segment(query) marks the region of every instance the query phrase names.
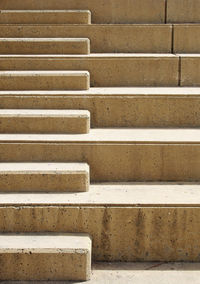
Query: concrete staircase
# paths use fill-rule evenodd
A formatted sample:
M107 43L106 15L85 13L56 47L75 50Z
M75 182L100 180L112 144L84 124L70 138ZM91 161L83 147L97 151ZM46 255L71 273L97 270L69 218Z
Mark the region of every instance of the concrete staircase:
M92 0L8 0L0 0L0 212L0 280L75 280L89 280L91 275L91 261L131 261L200 261L200 192L200 33L200 0Z

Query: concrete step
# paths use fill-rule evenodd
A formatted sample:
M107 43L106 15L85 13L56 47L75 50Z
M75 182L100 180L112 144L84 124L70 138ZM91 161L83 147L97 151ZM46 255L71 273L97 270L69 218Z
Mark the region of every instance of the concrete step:
M18 10L16 9L25 10L29 9L40 10L46 9L53 10L57 9L59 10L63 9L84 10L86 9L92 11L92 22L95 23L161 23L165 23L165 0L136 0L132 1L126 0L84 0L86 1L78 0L67 0L69 1L61 0L47 0L25 0L27 1L19 0L0 0L0 9L5 10Z
M44 231L53 232L82 232L87 233L92 237L93 247L93 261L199 261L199 256L200 246L198 237L200 233L199 223L200 213L200 183L194 183L183 184L169 183L130 183L123 184L117 183L115 184L93 184L89 192L80 195L74 194L5 194L0 194L0 230L3 232L40 232Z
M183 24L177 25L178 24L174 25L174 43L173 52L176 53L200 53L200 24Z
M45 234L0 234L0 258L1 264L0 279L3 280L50 280L89 280L91 272L91 240L88 235L80 234L65 234L67 233L57 234L47 233ZM20 264L20 270L19 267L19 262Z
M89 39L85 38L30 38L0 38L0 54L90 54L90 43Z
M64 192L69 192L76 191L74 192L89 191L89 166L85 163L0 163L0 192L29 192L33 191Z
M156 53L172 53L172 25L163 24L153 25L130 25L126 24L120 25L115 24L87 25L24 25L20 24L18 25L0 25L0 37L5 38L5 37L10 38L16 37L23 38L52 38L50 37L59 38L89 38L91 41L91 53L129 53L133 52Z
M0 90L39 90L37 89L44 90L85 90L89 89L90 79L90 74L86 71L65 71L60 71L0 71Z
M200 88L175 87L175 88L147 88L130 88L91 88L86 91L0 91L0 108L3 109L53 109L72 109L89 110L91 114L91 125L93 128L116 127L200 127Z
M90 128L90 113L85 110L44 110L22 109L0 109L0 133L48 133L58 133L56 134L68 133L72 134L88 133Z
M54 55L50 56L34 55L30 56L26 55L0 55L0 69L3 70L86 70L90 72L91 78L91 87L113 87L154 86L165 87L178 86L179 82L179 56L168 54L92 54L90 55ZM84 75L84 80L89 79Z
M167 0L167 22L172 23L199 23L200 21L199 15L200 11L200 2L197 0L189 0L191 1L185 0Z
M89 134L81 135L49 135L45 134L41 135L5 134L0 134L0 162L25 162L32 162L85 162L90 165L91 175L91 181L95 182L130 181L193 181L200 180L200 129L151 129L142 128L138 129L91 129Z
M90 24L91 22L91 12L88 10L1 10L0 13L0 24Z

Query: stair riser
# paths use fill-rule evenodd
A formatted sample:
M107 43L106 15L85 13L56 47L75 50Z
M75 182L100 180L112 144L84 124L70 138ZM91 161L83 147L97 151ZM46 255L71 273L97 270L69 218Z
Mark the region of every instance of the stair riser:
M38 109L83 109L91 111L91 125L93 128L116 127L200 127L200 116L199 112L200 106L200 95L195 97L191 96L170 97L146 96L139 95L137 96L123 95L119 96L108 96L105 91L105 95L86 95L88 94L78 95L57 96L49 95L13 95L15 94L0 96L0 108L7 109L29 108ZM65 127L71 127L71 123ZM6 125L6 130L8 131L8 125ZM15 130L15 131L19 129L19 125ZM81 128L76 130L81 132ZM34 128L36 123L34 119ZM40 131L38 127L37 132Z
M117 0L86 0L84 1L80 0L76 1L72 0L64 1L66 0L57 0L56 2L53 0L46 1L44 0L30 0L26 1L20 0L1 0L0 9L20 9L40 9L38 10L47 9L53 10L56 9L64 9L64 10L68 9L72 10L73 9L83 10L87 9L92 12L92 23L133 23L137 22L142 23L165 23L165 0L136 0L132 2L131 1Z
M171 53L172 49L172 25L166 25L126 25L125 26L119 25L79 25L41 26L36 26L30 25L26 26L18 25L19 26L14 25L10 26L6 25L2 25L0 28L0 37L18 37L27 38L35 37L42 38L53 37L85 38L89 38L91 41L91 52L96 53L114 53L118 52L127 53L135 52L144 53Z
M90 46L89 41L88 39L76 41L70 40L72 41L56 41L56 39L55 38L55 42L46 40L47 41L21 41L19 40L13 41L6 40L8 41L2 41L0 38L0 54L89 54L90 52Z
M69 134L81 134L88 133L90 128L90 121L89 117L33 117L35 116L29 117L20 117L16 116L10 117L2 117L0 114L0 133L20 133L51 134L60 134L64 133Z
M200 180L200 144L156 144L152 142L151 144L137 143L138 144L130 143L94 143L87 142L83 143L79 142L61 143L16 143L10 143L2 142L0 145L0 162L22 161L33 162L31 161L56 162L85 162L89 164L91 171L91 181L95 182L130 181L189 181Z
M200 75L199 77L200 71L200 58L199 56L193 57L192 55L187 57L187 55L181 57L181 85L182 87L189 86L195 87L196 86L200 86Z
M91 78L91 86L96 87L114 87L149 86L178 86L179 80L179 58L174 56L175 57L132 57L134 56L126 57L109 57L83 56L81 57L77 56L67 57L60 58L52 57L51 59L42 57L12 58L0 57L0 69L3 70L86 70L90 72ZM15 89L19 88L18 83ZM3 88L6 89L7 85Z
M13 75L3 76L0 75L0 90L88 90L90 82L89 83L89 78L90 77L85 74L81 74L76 76L72 75L71 76L67 75L55 76L51 75L51 76L46 75L28 76L24 75L18 76Z
M178 208L162 207L142 207L104 207L93 207L77 206L73 207L51 206L30 206L19 207L11 206L0 208L0 230L3 232L43 232L47 231L58 232L85 232L91 235L93 242L93 260L96 261L200 261L199 253L200 249L199 242L199 236L200 232L199 228L200 208L182 207Z
M0 24L90 24L91 22L91 14L89 11L63 12L43 12L40 11L39 13L28 12L6 13L0 13Z
M199 1L193 0L187 1L189 0L167 0L167 22L176 23L199 23L200 3Z
M87 172L84 173L78 173L68 174L64 173L60 174L59 173L53 174L44 174L46 173L36 174L25 173L17 174L12 174L8 173L4 174L0 173L0 192L29 192L34 191L45 192L82 192L89 190L89 176Z
M37 253L31 254L27 253L22 254L18 253L12 254L13 253L4 254L0 254L0 260L2 264L1 269L0 275L0 279L4 280L21 281L32 281L50 280L54 281L67 280L82 281L88 280L88 275L86 275L85 271L88 271L88 265L87 254L81 253L71 253L66 254L61 252L62 253L43 253L39 254ZM20 270L18 269L19 265L20 261ZM64 265L65 269L62 269Z
M200 53L200 25L174 25L174 53Z

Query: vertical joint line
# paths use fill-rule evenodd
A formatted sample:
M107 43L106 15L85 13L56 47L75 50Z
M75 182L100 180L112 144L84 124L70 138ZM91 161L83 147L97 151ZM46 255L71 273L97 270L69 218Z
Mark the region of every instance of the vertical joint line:
M174 25L171 25L171 32L172 36L171 41L171 53L174 54Z
M165 23L167 23L167 0L165 0Z
M181 60L181 56L179 56L179 61L178 74L178 85L180 88L181 84L181 62L182 64Z

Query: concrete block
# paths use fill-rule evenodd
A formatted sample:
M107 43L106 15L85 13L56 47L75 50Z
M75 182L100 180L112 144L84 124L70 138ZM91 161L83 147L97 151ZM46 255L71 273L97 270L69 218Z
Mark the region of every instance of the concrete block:
M199 23L200 3L200 1L198 0L167 0L167 22L170 23Z
M186 54L184 55L180 55L181 61L181 70L180 85L184 87L185 86L195 87L200 86L200 55L198 54L193 54L195 55L190 54Z
M90 43L89 39L83 38L78 38L74 39L70 38L0 38L0 54L90 54Z
M90 128L90 113L85 110L52 110L16 109L5 109L7 110L0 109L0 133L48 133L50 134L55 133L60 134L64 133L77 134L83 133L88 133Z
M91 24L91 12L88 10L1 10L0 13L0 24Z
M17 192L43 191L47 191L66 192L73 191L77 192L89 190L89 181L90 177L89 170L89 166L85 163L0 163L0 191L6 192L11 191L9 192L19 191Z
M39 90L37 89L44 90L85 90L89 89L90 81L90 77L89 72L85 71L65 71L60 71L0 71L0 90Z
M0 260L1 264L0 279L3 280L67 280L89 280L91 271L91 240L88 235L80 234L54 234L0 234Z
M173 46L174 53L200 53L200 26L199 24L187 25L181 24L183 25L174 25L174 48Z

